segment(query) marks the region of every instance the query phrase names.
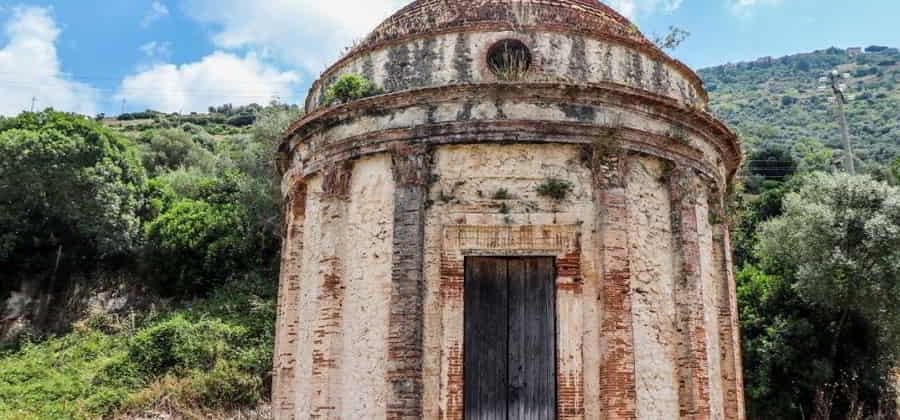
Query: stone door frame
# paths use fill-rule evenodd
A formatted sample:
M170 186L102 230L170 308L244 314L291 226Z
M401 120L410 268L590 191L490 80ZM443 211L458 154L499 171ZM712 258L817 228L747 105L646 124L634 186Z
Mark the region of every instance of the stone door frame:
M582 344L583 337L582 300L583 281L582 266L581 225L503 225L499 226L445 225L442 232L440 271L440 290L442 323L440 396L443 419L462 420L464 413L464 323L465 257L554 257L556 270L557 392L557 414L559 419L583 418L584 410Z

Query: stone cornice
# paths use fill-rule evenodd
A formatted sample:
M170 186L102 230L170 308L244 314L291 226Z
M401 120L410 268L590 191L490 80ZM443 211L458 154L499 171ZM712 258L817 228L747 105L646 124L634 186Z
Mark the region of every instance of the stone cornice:
M346 104L320 109L305 116L290 126L281 141L280 152L290 154L295 139L303 140L324 129L341 124L348 119L377 112L382 113L413 106L424 106L430 104L488 98L515 101L554 102L616 108L647 115L674 125L681 125L701 136L720 150L730 177L735 173L742 159L740 144L736 135L725 125L704 111L687 107L673 99L642 90L615 84L603 84L579 85L555 83L484 83L480 84L453 85L403 91L362 99ZM438 127L449 126L453 124L446 122L432 125L426 124L413 126L403 130L415 130L415 135L425 137L440 133ZM577 122L553 121L538 121L528 123L561 126L569 125L583 130L586 125ZM373 141L381 134L371 133L358 138L370 137ZM464 124L475 124L479 121L472 120L460 122ZM587 123L588 127L601 127L597 124ZM333 139L337 143L347 143L342 139ZM392 133L399 130L384 130ZM565 142L561 137L558 141Z

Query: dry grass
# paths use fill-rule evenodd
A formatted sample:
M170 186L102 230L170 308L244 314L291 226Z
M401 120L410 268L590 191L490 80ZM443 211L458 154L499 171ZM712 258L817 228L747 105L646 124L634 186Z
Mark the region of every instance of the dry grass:
M196 408L203 404L197 400L193 380L185 378L164 377L131 397L122 413L114 418L118 420L267 420L273 418L271 406L266 404L253 408L241 408L214 410Z
M531 59L529 53L526 49L522 48L511 47L509 43L504 43L497 52L492 52L489 61L489 67L499 81L515 81L523 79L527 73L531 65Z

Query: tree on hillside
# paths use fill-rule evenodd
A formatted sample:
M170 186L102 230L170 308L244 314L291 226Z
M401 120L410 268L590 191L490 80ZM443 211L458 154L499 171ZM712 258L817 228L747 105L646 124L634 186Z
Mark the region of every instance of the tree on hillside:
M896 186L900 185L900 156L891 163L889 168L892 178L892 185Z
M213 144L213 140L206 132L192 133L183 129L147 130L138 136L136 141L141 149L140 155L145 168L152 176L183 167L200 167L211 168L214 164L215 158L209 149ZM192 130L197 126L185 125L187 129Z
M759 252L767 265L795 280L794 286L804 298L831 308L842 314L858 312L886 328L900 329L900 324L894 324L895 309L900 306L900 190L864 176L856 177L844 175L831 176L819 173L812 175L796 193L788 194L784 201L784 215L768 222L762 228ZM841 333L839 324L834 333Z
M768 146L754 151L749 154L746 163L745 169L747 177L746 180L746 186L749 193L757 193L763 188L763 184L767 181L783 182L790 178L797 170L797 163L792 155L790 150L784 147L772 146Z
M257 121L250 133L230 135L216 141L211 148L216 159L211 166L195 160L179 161L177 170L169 163L157 169L162 173L149 183L149 204L146 214L144 257L146 273L167 295L203 295L224 283L233 275L252 268L263 269L272 267L276 260L280 243L281 227L280 193L273 162L275 143L289 123L295 120L300 111L296 108L274 104L259 112ZM161 132L148 135L154 138L165 137Z
M758 254L765 272L779 276L787 281L792 292L807 306L825 315L827 336L818 340L829 343L823 362L830 367L827 377L831 385L860 386L861 371L869 368L848 362L842 348L848 341L861 340L858 336L868 330L867 348L878 356L870 362L883 374L894 366L900 335L900 253L900 189L873 180L867 176L831 175L816 173L806 178L800 188L784 197L782 215L764 224L759 234Z
M60 265L114 257L129 253L137 242L140 222L137 215L144 181L144 172L139 163L132 144L125 138L88 118L49 110L41 113L25 113L17 117L0 121L0 263L7 272L23 271L41 273L56 271Z
M831 170L833 159L833 151L825 146L822 142L809 138L802 138L793 144L792 149L793 158L798 162L797 166L797 170L802 173L806 173L818 171L827 172Z

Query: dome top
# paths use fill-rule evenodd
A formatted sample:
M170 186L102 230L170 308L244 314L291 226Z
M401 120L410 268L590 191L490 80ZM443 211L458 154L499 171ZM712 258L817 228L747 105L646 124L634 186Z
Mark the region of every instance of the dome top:
M367 49L387 41L428 33L437 33L470 27L503 25L511 29L521 26L538 26L563 28L569 31L582 31L634 44L654 47L628 19L597 0L416 0L403 8L382 23L359 44L356 49Z

